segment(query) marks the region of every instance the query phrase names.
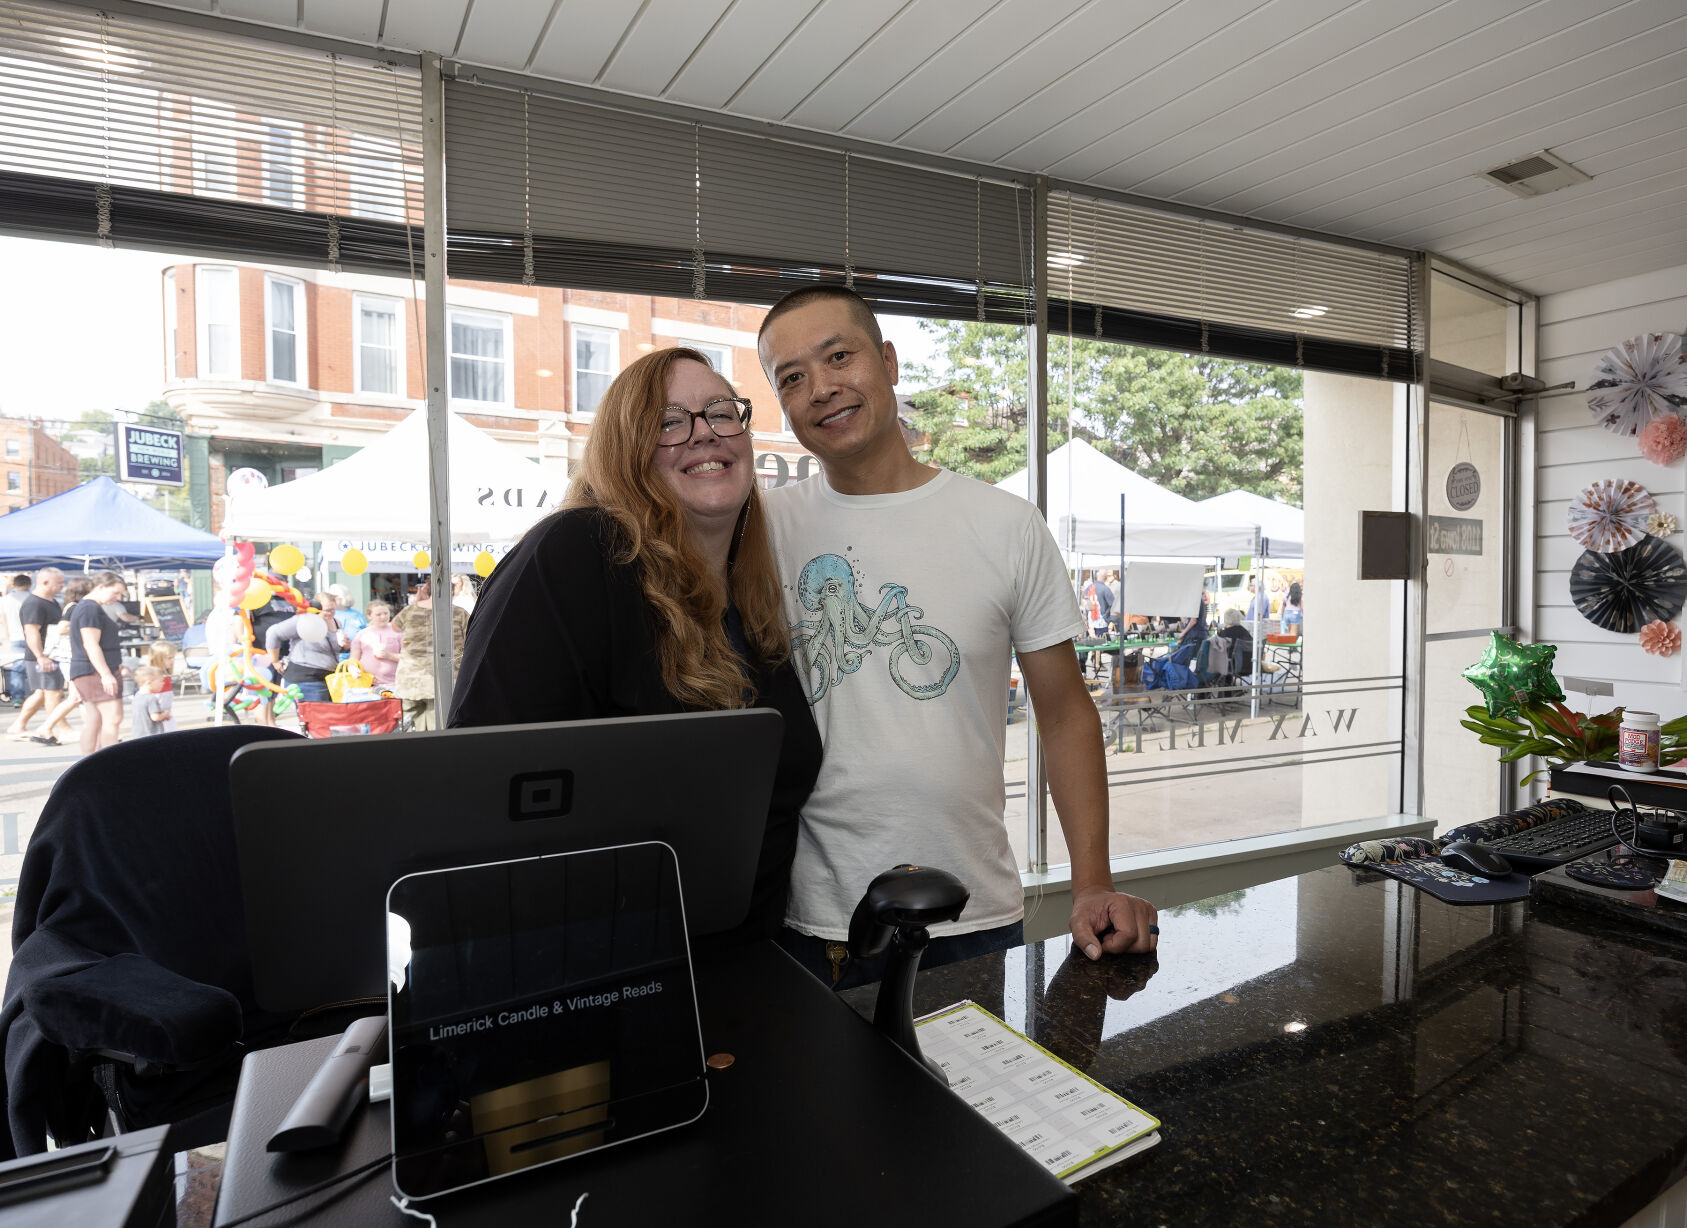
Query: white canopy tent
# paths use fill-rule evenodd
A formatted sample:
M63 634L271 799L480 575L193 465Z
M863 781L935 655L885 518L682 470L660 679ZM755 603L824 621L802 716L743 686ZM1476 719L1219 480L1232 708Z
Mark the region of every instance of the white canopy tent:
M1197 505L1217 519L1258 524L1265 539L1264 555L1277 560L1302 558L1304 554L1304 512L1299 508L1246 491L1235 490L1202 501Z
M276 486L231 493L224 521L225 534L250 540L342 542L362 546L360 539L384 546L426 543L431 537L426 419L416 411L373 444L318 473ZM453 412L449 430L451 530L454 554L513 542L539 517L562 502L568 479L521 457Z
M1122 558L1219 558L1252 554L1257 543L1254 524L1222 521L1202 505L1167 490L1109 458L1082 439L1069 441L1049 454L1047 508L1052 529L1071 562L1081 555L1086 564L1118 563ZM998 482L999 487L1028 499L1028 470L1022 470Z

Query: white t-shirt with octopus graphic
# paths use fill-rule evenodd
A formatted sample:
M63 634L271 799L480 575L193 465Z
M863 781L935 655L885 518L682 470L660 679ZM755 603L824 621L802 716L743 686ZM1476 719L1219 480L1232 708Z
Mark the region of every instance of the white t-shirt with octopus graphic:
M850 915L874 876L902 862L946 869L968 886L972 897L960 921L931 927L935 937L1007 925L1024 915L1021 882L1006 832L1004 770L1010 651L1032 652L1084 634L1076 597L1049 529L1029 502L976 480L943 471L915 490L885 495L843 496L817 477L765 494L798 673L805 681L825 748L819 779L802 815L786 922L798 931L832 940L847 938Z

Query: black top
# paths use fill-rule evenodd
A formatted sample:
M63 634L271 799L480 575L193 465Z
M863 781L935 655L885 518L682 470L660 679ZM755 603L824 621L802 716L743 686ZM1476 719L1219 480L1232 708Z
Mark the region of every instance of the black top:
M498 565L481 590L468 630L449 720L453 727L667 714L695 709L676 701L663 682L649 614L636 568L613 562L616 528L608 516L594 510L571 508L536 524ZM821 757L820 739L799 680L788 662L776 670L755 669L756 705L777 709L785 719L784 735L749 914L733 939L772 936L783 922L800 812L816 780ZM652 769L698 771L704 788L708 772L730 767L702 747L652 748Z
M20 623L25 626L34 625L40 627L41 647L45 650L47 629L61 621L63 614L57 602L49 598L44 598L32 593L23 603L20 612Z
M94 628L100 632L100 647L109 671L115 675L120 667L119 627L93 600L80 600L72 608L70 619L71 651L69 677L74 679L100 672L88 657L82 632L86 628Z

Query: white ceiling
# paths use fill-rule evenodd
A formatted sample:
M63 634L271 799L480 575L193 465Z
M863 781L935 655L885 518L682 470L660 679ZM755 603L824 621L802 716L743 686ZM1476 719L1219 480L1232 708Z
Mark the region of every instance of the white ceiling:
M436 51L463 62L728 112L1345 236L1437 252L1525 290L1545 294L1687 262L1687 0L148 0L157 3L397 49ZM1519 199L1473 175L1545 148L1593 175L1593 181L1537 199Z

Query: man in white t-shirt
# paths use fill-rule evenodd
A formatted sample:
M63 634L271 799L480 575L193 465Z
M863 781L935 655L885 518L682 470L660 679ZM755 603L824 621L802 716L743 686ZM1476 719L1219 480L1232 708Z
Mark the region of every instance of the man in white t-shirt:
M796 666L804 677L826 750L819 780L803 812L783 943L802 963L840 988L876 977L876 966L850 967L844 943L851 913L873 876L900 863L931 865L957 874L972 894L961 920L932 927L926 966L1013 946L1022 941L1023 891L1005 831L1003 765L1010 654L1015 652L1037 713L1050 786L1072 859L1072 934L1086 956L1154 950L1157 914L1148 902L1112 891L1107 848L1108 803L1100 719L1082 681L1072 640L1085 630L1058 549L1033 505L989 485L925 465L910 454L897 419L897 358L863 299L840 287L814 287L788 295L767 314L758 343L761 360L795 435L820 462L824 476L768 493L765 503L782 574Z

